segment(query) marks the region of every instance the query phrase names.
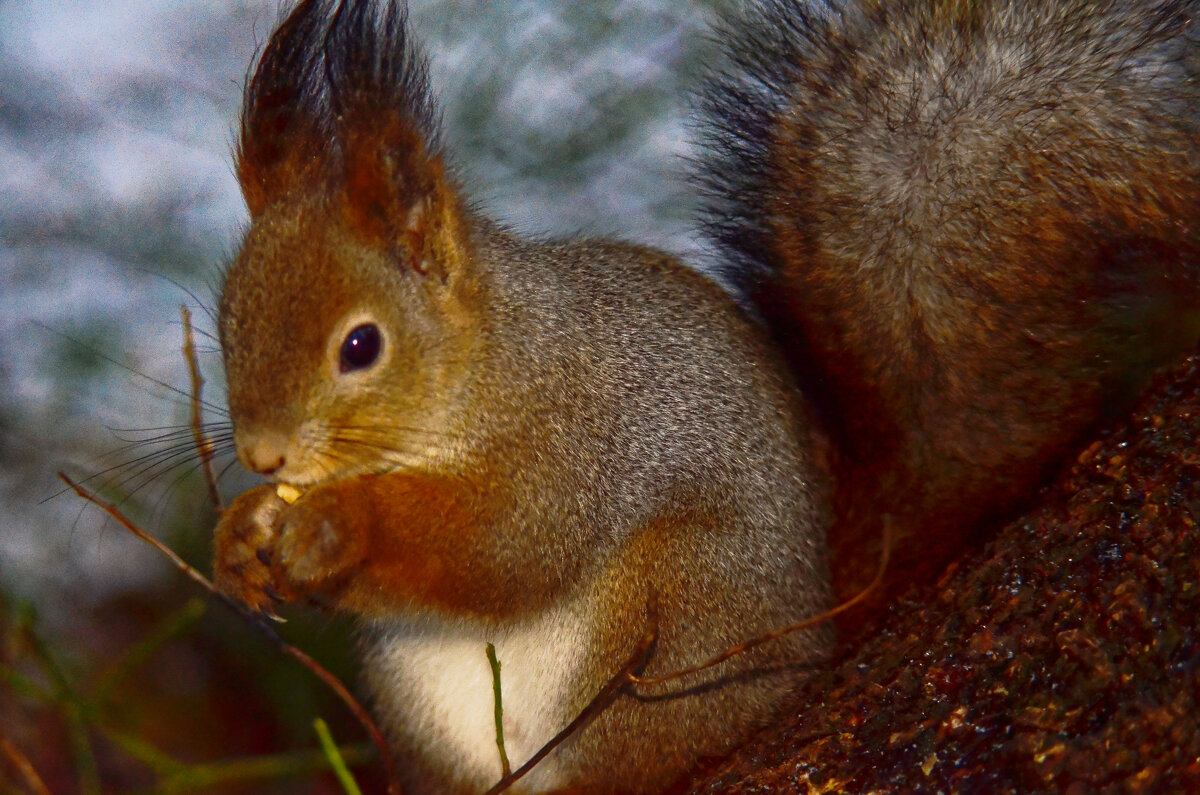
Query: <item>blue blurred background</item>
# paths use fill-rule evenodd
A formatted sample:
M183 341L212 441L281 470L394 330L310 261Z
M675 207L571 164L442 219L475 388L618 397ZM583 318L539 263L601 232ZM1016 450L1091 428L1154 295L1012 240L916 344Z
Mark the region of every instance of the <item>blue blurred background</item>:
M194 315L210 401L224 403L219 353L211 337L214 293L247 219L230 167L240 93L251 60L280 17L277 0L0 0L0 598L0 738L28 760L52 792L339 793L331 777L311 774L327 762L313 747L312 716L328 716L337 736L353 743L362 733L322 687L101 513L63 490L55 474L61 469L104 495L206 572L214 517L188 441L187 372L181 353L180 304ZM473 199L510 225L534 235L605 234L666 247L698 259L704 254L690 228L693 200L686 179L688 88L713 51L705 30L724 0L614 0L584 3L423 0L412 5L412 26L428 52L453 158ZM337 620L297 609L283 629L289 639L316 655L347 682L354 682L353 630ZM0 791L22 791L20 772L0 755ZM234 466L221 482L227 500L249 481Z
M43 501L60 490L55 471L96 478L89 483L123 499L152 525L197 518L204 496L188 464L175 469L118 465L156 450L151 446L121 451L125 440L151 438L157 429L186 422L186 403L154 380L186 389L177 307L188 304L202 329L213 327L199 303L211 306L223 265L234 250L246 215L229 165L240 92L250 60L279 17L277 1L10 0L0 3L0 280L0 500L0 585L62 620L88 600L164 575L155 557L68 494ZM718 2L457 2L414 2L411 23L428 51L452 150L472 194L494 215L531 234L612 234L694 255L697 248L688 223L693 204L685 180L687 86L710 52L704 31ZM211 399L221 400L220 359L210 341L200 340Z

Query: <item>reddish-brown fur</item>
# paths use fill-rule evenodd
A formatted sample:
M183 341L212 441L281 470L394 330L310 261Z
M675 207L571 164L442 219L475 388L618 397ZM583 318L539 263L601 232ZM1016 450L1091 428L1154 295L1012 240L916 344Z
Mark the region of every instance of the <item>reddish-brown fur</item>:
M831 523L838 589L848 596L871 575L884 523L899 533L888 595L932 573L1030 494L1087 432L1136 391L1149 368L1197 339L1200 218L1196 2L1160 0L1139 8L1113 2L969 0L824 5L773 0L726 30L730 61L708 86L710 222L739 283L767 321L775 342L718 286L663 253L607 241L524 242L470 211L447 169L420 60L411 53L399 5L304 0L274 35L247 90L238 168L252 223L222 291L220 326L238 454L247 466L305 493L287 506L268 485L239 497L217 526L216 567L220 587L262 610L307 596L364 618L366 679L416 792L477 791L494 776L489 682L479 655L495 639L518 700L507 711L523 757L577 713L643 636L647 600L658 593L660 626L650 676L684 667L828 606L825 533ZM601 792L660 790L705 755L723 753L772 716L791 685L830 648L820 629L784 638L667 689L627 696L551 756L526 786ZM378 355L347 364L343 349L364 325L378 331ZM806 399L782 367L788 356Z

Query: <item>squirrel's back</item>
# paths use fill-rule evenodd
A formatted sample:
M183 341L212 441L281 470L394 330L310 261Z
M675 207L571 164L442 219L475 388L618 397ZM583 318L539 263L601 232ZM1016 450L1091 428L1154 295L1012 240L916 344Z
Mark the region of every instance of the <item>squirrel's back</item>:
M367 627L366 677L378 711L417 791L476 791L497 775L492 678L482 649L493 641L504 664L505 730L514 759L524 760L580 711L655 627L648 677L680 670L827 606L825 445L811 438L809 413L781 359L786 354L829 439L834 477L832 548L843 594L875 570L873 545L889 522L899 533L897 575L914 577L943 565L977 528L1011 510L1159 361L1197 338L1200 254L1198 0L1148 3L957 0L765 0L728 24L726 63L708 87L709 225L779 346L716 285L665 255L622 243L520 241L474 211L449 168L422 59L410 45L400 0L302 0L268 42L247 91L237 169L252 221L222 289L219 323L235 442L242 463L274 481L238 496L216 527L215 579L225 592L268 613L280 601L312 601L361 616ZM626 690L522 784L602 792L659 790L708 755L721 755L778 711L790 686L830 650L828 627L792 634L669 682Z
M1200 3L1171 0L1144 3L962 0L903 3L773 0L726 27L728 60L706 89L708 226L745 292L765 316L816 402L838 453L837 521L831 540L840 593L852 593L875 553L885 514L899 531L897 573L939 567L980 527L1014 509L1101 419L1137 392L1151 368L1198 337L1197 267L1200 263Z
M524 241L474 211L447 165L422 59L408 39L403 2L302 0L269 40L247 90L237 164L251 224L222 285L219 325L235 442L243 464L274 481L238 496L216 529L215 579L223 591L266 613L281 601L313 601L363 618L366 682L413 792L480 792L499 774L492 679L484 650L491 643L503 661L505 748L519 766L583 710L653 629L653 655L638 670L651 677L686 669L746 640L821 611L828 605L826 477L810 439L808 415L780 354L760 327L715 283L666 254L614 241ZM535 770L520 791L575 787L592 792L654 791L670 784L702 757L722 754L769 718L793 685L830 651L829 627L814 627L669 681L626 691Z

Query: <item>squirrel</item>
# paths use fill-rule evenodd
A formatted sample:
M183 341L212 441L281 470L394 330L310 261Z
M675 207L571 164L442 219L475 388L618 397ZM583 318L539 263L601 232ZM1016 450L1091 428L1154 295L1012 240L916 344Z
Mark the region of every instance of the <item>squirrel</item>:
M919 0L915 2L766 0L730 14L717 30L725 51L701 91L703 224L723 255L730 290L669 254L607 240L526 240L483 216L456 180L403 4L392 0L301 0L269 39L246 90L236 165L251 221L222 286L218 326L239 461L269 480L235 499L215 530L214 575L221 590L270 615L281 602L312 602L360 617L365 683L413 792L479 792L500 777L486 643L494 643L503 668L505 745L518 765L567 724L629 656L653 621L656 638L644 675L666 674L825 609L860 586L889 524L896 550L882 604L910 580L932 577L985 529L1013 513L1100 422L1130 402L1151 371L1200 338L1200 3L1166 0L1134 5L1107 0ZM824 624L786 635L659 689L627 691L519 782L520 791L651 792L672 785L703 759L722 755L775 715L796 683L834 651L832 628Z

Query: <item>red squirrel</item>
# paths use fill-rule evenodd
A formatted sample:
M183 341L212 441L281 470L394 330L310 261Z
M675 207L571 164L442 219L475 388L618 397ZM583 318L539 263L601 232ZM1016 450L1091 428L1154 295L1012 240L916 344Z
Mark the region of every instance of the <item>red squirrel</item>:
M886 523L896 530L892 585L934 573L982 529L1011 512L1109 411L1126 403L1151 368L1197 340L1199 2L1027 2L764 2L731 14L719 30L726 49L702 92L704 219L745 302L667 253L605 240L526 241L476 212L449 165L423 63L397 1L303 0L269 39L247 88L236 164L251 223L223 285L218 321L239 460L271 481L238 497L216 527L215 579L222 590L269 614L281 602L314 602L361 617L365 683L413 792L480 792L500 777L485 643L494 642L502 665L508 754L518 766L579 712L639 643L656 600L657 639L645 675L668 673L822 610L861 585ZM520 781L518 791L652 792L671 785L703 758L722 754L773 717L791 687L832 651L828 625L785 636L667 687L627 692Z

